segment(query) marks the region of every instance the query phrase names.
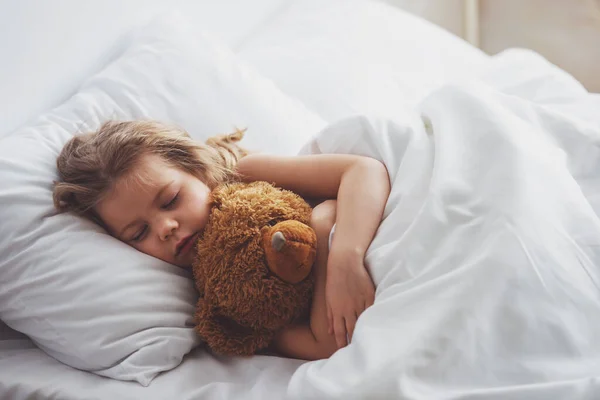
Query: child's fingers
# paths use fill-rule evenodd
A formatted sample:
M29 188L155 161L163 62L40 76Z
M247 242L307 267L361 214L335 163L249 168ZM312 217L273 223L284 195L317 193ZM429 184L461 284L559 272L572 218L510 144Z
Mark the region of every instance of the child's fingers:
M347 332L348 340L350 342L352 342L352 338L357 318L356 313L355 315L347 318L345 318L345 324Z
M344 318L343 317L339 317L334 319L334 330L336 343L339 349L347 345L347 335Z

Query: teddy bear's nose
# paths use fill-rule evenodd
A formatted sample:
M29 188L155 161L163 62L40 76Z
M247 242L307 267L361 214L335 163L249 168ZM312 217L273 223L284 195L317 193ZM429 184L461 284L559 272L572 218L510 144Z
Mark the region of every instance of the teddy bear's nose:
M284 235L279 231L272 236L272 238L271 243L274 250L278 252L282 249L286 242L286 239Z

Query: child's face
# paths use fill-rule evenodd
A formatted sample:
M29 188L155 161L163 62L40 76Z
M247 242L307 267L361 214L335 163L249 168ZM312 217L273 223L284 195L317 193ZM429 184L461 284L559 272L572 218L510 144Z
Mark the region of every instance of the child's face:
M199 178L171 166L158 156L148 155L142 157L133 174L140 174L144 179L120 179L107 197L96 207L96 211L114 236L145 253L173 264L183 267L190 267L195 256L194 245L199 234L206 225L210 210L209 198L210 190Z

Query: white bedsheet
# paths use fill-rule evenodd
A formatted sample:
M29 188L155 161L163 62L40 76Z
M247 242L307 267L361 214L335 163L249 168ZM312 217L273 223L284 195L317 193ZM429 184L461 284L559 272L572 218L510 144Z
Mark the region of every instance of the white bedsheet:
M366 258L377 287L376 302L358 321L353 343L327 360L309 363L273 357L227 360L214 358L197 349L177 368L159 376L147 388L70 369L47 356L23 339L0 341L1 399L45 398L70 399L104 398L135 399L265 399L340 399L596 399L600 394L600 258L600 224L598 219L600 186L600 99L587 93L577 82L530 52L509 52L498 57L480 82L445 87L426 98L417 110L400 110L393 120L377 120L361 117L345 120L327 128L305 148L311 152L350 152L370 155L386 162L393 184L384 219Z

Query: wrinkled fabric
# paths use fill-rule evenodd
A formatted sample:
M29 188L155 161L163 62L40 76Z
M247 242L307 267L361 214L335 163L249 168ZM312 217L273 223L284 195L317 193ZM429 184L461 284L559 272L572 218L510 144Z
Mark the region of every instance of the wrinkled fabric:
M359 317L352 343L328 360L302 365L288 387L289 398L482 399L586 399L599 397L600 353L600 225L597 214L600 185L600 113L591 112L599 102L568 80L532 80L523 74L523 80L503 93L509 87L487 78L463 84L444 87L428 96L415 111L399 111L398 119L377 119L360 116L346 119L325 129L305 147L304 153L349 153L374 157L386 165L392 185L383 220L366 256L366 264L377 287L375 304ZM523 54L513 53L513 65ZM550 88L545 94L535 89Z

